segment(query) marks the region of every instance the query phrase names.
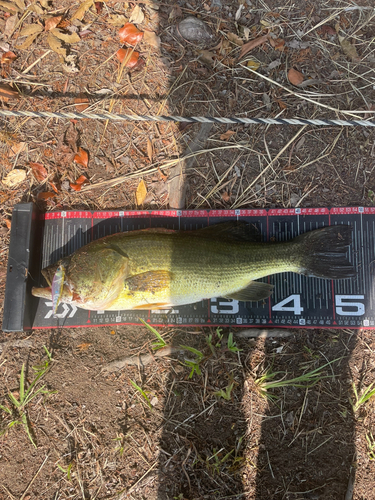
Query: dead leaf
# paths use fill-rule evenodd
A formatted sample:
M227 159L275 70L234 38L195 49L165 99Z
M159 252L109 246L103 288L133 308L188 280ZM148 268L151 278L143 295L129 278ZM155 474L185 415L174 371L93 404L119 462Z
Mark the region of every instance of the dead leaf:
M45 20L45 25L44 27L45 31L49 31L55 28L56 28L61 21L62 20L62 16L58 16L54 17L50 17Z
M162 180L163 180L165 183L168 178L168 175L165 175L162 171L158 165L158 171L160 175Z
M20 142L16 144L15 144L10 147L10 151L8 153L8 157L16 156L17 155L25 149L26 143L24 142Z
M136 192L136 202L138 206L142 205L147 195L147 187L143 179L139 182Z
M52 28L50 32L56 37L66 43L71 44L77 43L81 41L81 39L77 33L73 33L69 34L64 33L60 30L57 28Z
M334 28L329 25L322 25L320 29L321 34L336 35L336 32Z
M15 0L15 2L17 5L22 11L26 9L26 6L24 0Z
M125 66L129 68L133 68L138 65L139 57L139 52L137 52L129 48L125 49L119 49L116 54L116 55L118 59L121 63L125 60Z
M153 147L152 143L148 137L147 140L147 150L148 156L150 161L152 161L153 153Z
M284 51L285 47L285 40L280 38L273 39L271 38L269 39L270 43L270 44L275 50Z
M17 55L10 51L7 51L9 52L4 53L1 58L1 64L9 64L16 59L17 59Z
M89 106L89 101L85 93L80 93L79 96L74 99L75 105L76 108L78 112L82 112L86 110Z
M221 133L220 140L225 140L225 141L229 139L229 138L237 132L229 130L224 133L222 135Z
M45 201L52 198L56 196L56 193L50 192L39 192L37 196L37 200L41 201Z
M130 23L126 23L118 32L120 40L123 43L127 43L131 45L134 45L141 41L141 40L144 35L145 34L137 29L134 25Z
M240 59L250 51L256 47L257 47L268 41L269 37L268 35L264 35L262 36L250 41L242 46L241 52L239 56L239 60Z
M197 52L199 55L199 60L205 64L209 66L213 66L215 62L214 58L217 56L213 53L207 50L197 50Z
M145 31L144 34L144 41L150 45L158 49L160 49L161 45L161 40L159 36L158 36L153 32L149 31Z
M233 33L230 32L226 35L229 40L238 46L243 46L244 43L242 39L237 35Z
M230 201L231 197L231 195L226 191L224 191L221 196L223 201L227 202Z
M16 13L21 12L21 9L16 5L14 3L0 0L0 8L6 12L7 12L13 15Z
M97 14L100 14L102 12L103 6L103 2L101 2L97 1L99 2L95 2L95 7Z
M85 1L81 3L79 7L75 13L72 17L71 20L76 20L74 19L82 20L85 14L90 8L94 3L94 0L85 0Z
M44 182L48 176L48 173L43 164L34 162L30 162L29 165L32 170L34 176L38 182Z
M49 183L51 187L55 192L56 193L58 193L59 192L56 186L53 182L49 182Z
M304 78L302 73L298 71L293 68L290 68L288 72L288 79L290 82L292 84L297 86L303 82Z
M73 161L87 169L88 166L88 154L83 148L79 147L78 149L78 153L76 154Z
M92 344L90 343L82 343L78 345L77 348L78 349L81 351L87 350Z
M26 49L31 46L31 45L34 41L39 35L40 34L39 32L31 35L20 45L15 45L15 48L19 50L23 50Z
M82 186L83 185L90 182L89 181L84 175L82 175L77 179L75 184L70 183L70 187L74 190L76 191L80 191Z
M110 24L114 26L123 26L128 20L124 15L114 14L106 21Z
M19 35L21 37L32 35L36 33L39 33L43 31L43 27L38 24L28 24L30 25L25 25L23 29L21 31Z
M279 106L281 110L282 109L287 109L287 106L285 102L280 99L275 99L275 100Z
M255 60L251 59L246 62L246 66L255 71L259 69L261 63Z
M18 17L17 15L13 15L7 19L3 33L4 37L8 38L12 35L16 25L18 21Z
M58 38L51 32L48 33L47 41L51 49L58 54L63 56L65 58L67 54L66 50L63 46L62 44L62 40Z
M145 16L140 6L138 5L136 5L133 10L130 17L129 22L139 24L143 22Z
M343 51L347 57L348 56L353 62L359 62L361 59L358 54L355 45L354 45L346 38L339 35L338 34L338 38Z
M2 181L6 186L11 187L18 185L26 179L26 171L21 169L15 169L10 172L7 175Z
M0 97L11 99L14 98L18 99L19 97L19 92L15 89L10 86L10 85L2 83L0 83Z
M11 221L9 219L5 219L5 223L8 229L11 229Z

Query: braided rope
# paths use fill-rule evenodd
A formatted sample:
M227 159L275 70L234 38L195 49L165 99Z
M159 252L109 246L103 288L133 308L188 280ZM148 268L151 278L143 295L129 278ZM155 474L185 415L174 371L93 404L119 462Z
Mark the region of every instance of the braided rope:
M205 123L232 124L239 124L248 125L255 124L278 125L303 125L326 126L352 126L375 127L375 121L367 120L349 120L327 119L277 118L257 118L235 117L224 118L224 117L197 116L189 117L156 115L152 116L148 115L136 115L116 114L108 112L96 113L62 112L32 111L21 111L7 110L1 109L0 116L11 117L53 118L62 119L90 119L101 120L124 121L170 122Z

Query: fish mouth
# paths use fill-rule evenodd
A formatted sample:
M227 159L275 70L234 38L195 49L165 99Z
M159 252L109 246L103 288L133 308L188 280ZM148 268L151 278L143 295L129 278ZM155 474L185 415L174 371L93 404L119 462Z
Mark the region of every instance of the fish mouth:
M36 297L46 299L52 301L52 290L51 286L47 286L49 287L33 287L31 291L32 295ZM73 292L65 285L64 285L61 297L59 302L66 303L71 303L73 299Z

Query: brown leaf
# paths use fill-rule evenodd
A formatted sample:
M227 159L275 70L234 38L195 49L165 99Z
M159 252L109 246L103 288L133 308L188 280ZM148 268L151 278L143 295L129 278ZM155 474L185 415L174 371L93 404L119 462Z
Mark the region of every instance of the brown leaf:
M79 96L74 99L75 105L76 108L78 112L82 112L88 108L89 106L89 101L85 93L80 93Z
M17 90L12 88L10 85L4 83L0 83L0 97L2 97L10 99L17 99L19 98L19 94Z
M141 41L141 40L144 35L145 34L137 29L134 25L130 23L126 23L118 32L120 40L123 43L127 43L131 45L134 45Z
M82 186L83 185L90 182L89 181L84 175L82 175L77 179L75 184L70 183L70 187L74 190L76 191L80 191Z
M117 26L122 26L127 22L127 18L123 15L117 14L112 14L108 20L107 18L107 22L112 25Z
M41 163L31 162L30 161L29 165L32 170L33 174L37 181L42 182L44 182L48 175L48 173L44 166Z
M52 198L56 196L56 194L52 192L39 192L37 196L37 200L41 201L45 201Z
M223 201L227 202L230 201L231 197L231 195L226 191L224 191L221 196Z
M14 14L21 11L18 6L11 2L1 0L0 3L0 9L13 15Z
M103 6L103 2L98 2L100 1L96 2L95 1L95 6L97 14L100 14L102 12Z
M158 167L158 171L161 177L161 178L164 182L168 179L168 175L165 175L160 168L161 167Z
M148 137L147 140L147 150L148 156L150 161L152 161L153 153L153 147L152 143Z
M215 54L207 50L203 49L204 50L197 50L197 52L199 55L199 60L203 62L205 64L209 66L213 66L215 61L214 60L215 56L216 58Z
M11 187L18 185L26 179L26 171L22 169L15 169L10 172L7 175L2 181L6 186Z
M339 35L338 34L338 38L343 51L347 57L348 56L353 62L359 62L361 59L358 54L355 45L354 45L347 39Z
M28 24L30 25L25 25L23 29L21 31L19 35L21 37L32 35L37 34L35 33L40 33L43 31L43 27L38 24Z
M233 33L230 32L226 35L229 40L238 46L243 46L244 43L242 39L237 35Z
M290 68L288 72L288 78L291 84L292 84L297 86L302 83L304 79L303 74L293 68Z
M21 152L22 152L26 145L26 143L24 142L20 142L15 144L10 147L10 151L8 153L8 157L16 156L17 155Z
M63 46L62 44L62 40L58 38L51 32L49 32L47 37L47 41L51 49L58 54L63 56L65 58L67 54L66 50Z
M54 36L63 41L66 43L71 44L77 43L81 41L81 39L77 33L73 33L69 34L64 33L60 30L58 28L54 28L52 29L51 30L51 34L52 32Z
M138 206L142 205L147 195L147 187L143 179L139 182L136 192L136 202Z
M79 147L78 149L78 153L75 156L73 161L86 168L88 167L88 154L83 148Z
M133 10L130 17L129 22L139 24L143 22L145 16L140 6L138 5L136 5Z
M336 35L336 30L332 27L329 25L322 25L320 29L321 34Z
M18 17L17 15L13 15L7 19L3 33L4 37L8 38L12 35L16 25L18 21Z
M221 133L220 140L225 140L225 141L229 139L229 138L237 132L229 130L224 133L222 135Z
M76 20L74 19L82 20L85 14L90 8L94 3L94 0L85 0L85 1L81 3L79 7L75 13L72 17L71 20Z
M256 47L257 47L268 41L269 37L268 35L264 35L250 41L242 46L241 52L239 56L239 60L240 59L250 51Z
M45 20L45 31L49 31L57 27L62 19L62 16L57 16L55 17L49 17L49 18Z
M128 48L126 49L119 49L116 54L116 55L118 59L121 63L125 60L125 66L130 68L134 68L138 63L139 57L139 52L133 50L133 49Z
M153 32L149 31L145 31L144 34L143 40L150 45L158 49L160 49L161 45L161 41L159 36L158 36Z
M11 221L9 219L5 219L5 223L8 229L11 229Z
M87 350L92 344L90 343L82 343L78 345L77 348L78 349L81 351Z
M31 45L34 41L39 35L41 33L37 32L29 36L28 37L21 45L15 45L15 48L19 50L23 50L26 49L31 46Z
M4 53L1 58L1 64L9 64L16 59L17 59L17 55L10 51L7 51L9 52Z

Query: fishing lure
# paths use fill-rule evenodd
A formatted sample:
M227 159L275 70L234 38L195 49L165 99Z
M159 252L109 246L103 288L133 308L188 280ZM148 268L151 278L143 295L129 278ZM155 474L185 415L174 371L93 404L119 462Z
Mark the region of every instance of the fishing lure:
M52 293L53 311L54 315L56 315L58 306L62 295L65 275L65 269L61 264L57 269L53 277L51 289L52 289Z

